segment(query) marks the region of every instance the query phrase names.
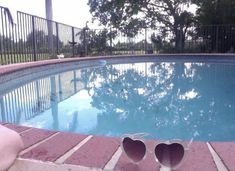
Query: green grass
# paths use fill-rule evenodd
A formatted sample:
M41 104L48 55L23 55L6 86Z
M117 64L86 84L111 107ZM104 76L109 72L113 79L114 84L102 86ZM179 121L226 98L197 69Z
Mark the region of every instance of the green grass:
M3 65L17 63L29 62L34 61L34 58L32 54L0 54L0 64ZM43 53L45 54L37 54L37 61L49 59L49 54L47 53Z

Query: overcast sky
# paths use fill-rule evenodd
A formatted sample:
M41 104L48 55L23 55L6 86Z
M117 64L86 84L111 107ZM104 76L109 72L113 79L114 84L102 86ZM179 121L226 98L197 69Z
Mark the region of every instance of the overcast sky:
M91 21L91 15L89 12L89 7L87 4L88 0L52 0L53 6L53 20L80 28L85 26L86 22L86 21ZM15 11L20 11L36 15L41 17L45 17L45 0L0 0L0 6L8 7L12 12L13 14L14 12ZM91 22L90 22L89 27L93 28L92 27L92 26ZM93 26L94 27L98 26L96 25L97 26Z
M85 25L88 20L89 22L88 24L89 28L97 28L98 26L97 22L94 24L91 23L92 16L89 12L88 0L52 0L53 8L53 20L62 23L74 26L79 28L83 28ZM14 17L14 14L16 17L16 12L13 11L20 11L46 18L45 17L45 0L0 0L0 6L8 7L12 12ZM193 6L188 9L192 12L195 12L196 8Z

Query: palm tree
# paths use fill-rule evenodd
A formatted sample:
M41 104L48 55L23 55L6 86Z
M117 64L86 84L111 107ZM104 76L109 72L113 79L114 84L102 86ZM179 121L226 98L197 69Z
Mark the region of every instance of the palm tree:
M53 19L52 3L52 0L45 0L45 5L46 15L46 19L51 20Z
M46 17L47 21L48 33L48 45L49 51L52 56L53 52L53 26L52 22L53 18L52 0L45 0L45 5Z

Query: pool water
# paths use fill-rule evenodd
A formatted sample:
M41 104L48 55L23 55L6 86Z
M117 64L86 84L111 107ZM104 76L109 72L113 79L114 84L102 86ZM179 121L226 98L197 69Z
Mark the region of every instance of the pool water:
M207 63L161 62L147 62L145 63L130 63L126 64L104 65L97 67L82 69L77 69L60 73L49 77L39 79L16 88L6 94L0 95L0 104L1 110L0 117L0 121L13 123L47 129L99 135L112 136L118 137L128 133L134 133L145 132L150 134L154 138L163 140L174 139L190 140L191 139L203 141L235 141L235 65L231 64Z

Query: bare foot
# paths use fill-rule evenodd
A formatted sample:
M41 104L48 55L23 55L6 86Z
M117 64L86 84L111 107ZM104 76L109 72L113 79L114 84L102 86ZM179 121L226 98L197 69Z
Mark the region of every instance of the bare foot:
M12 130L0 125L0 171L4 171L6 170L12 165L16 158L18 154L23 148L23 142L19 134Z

